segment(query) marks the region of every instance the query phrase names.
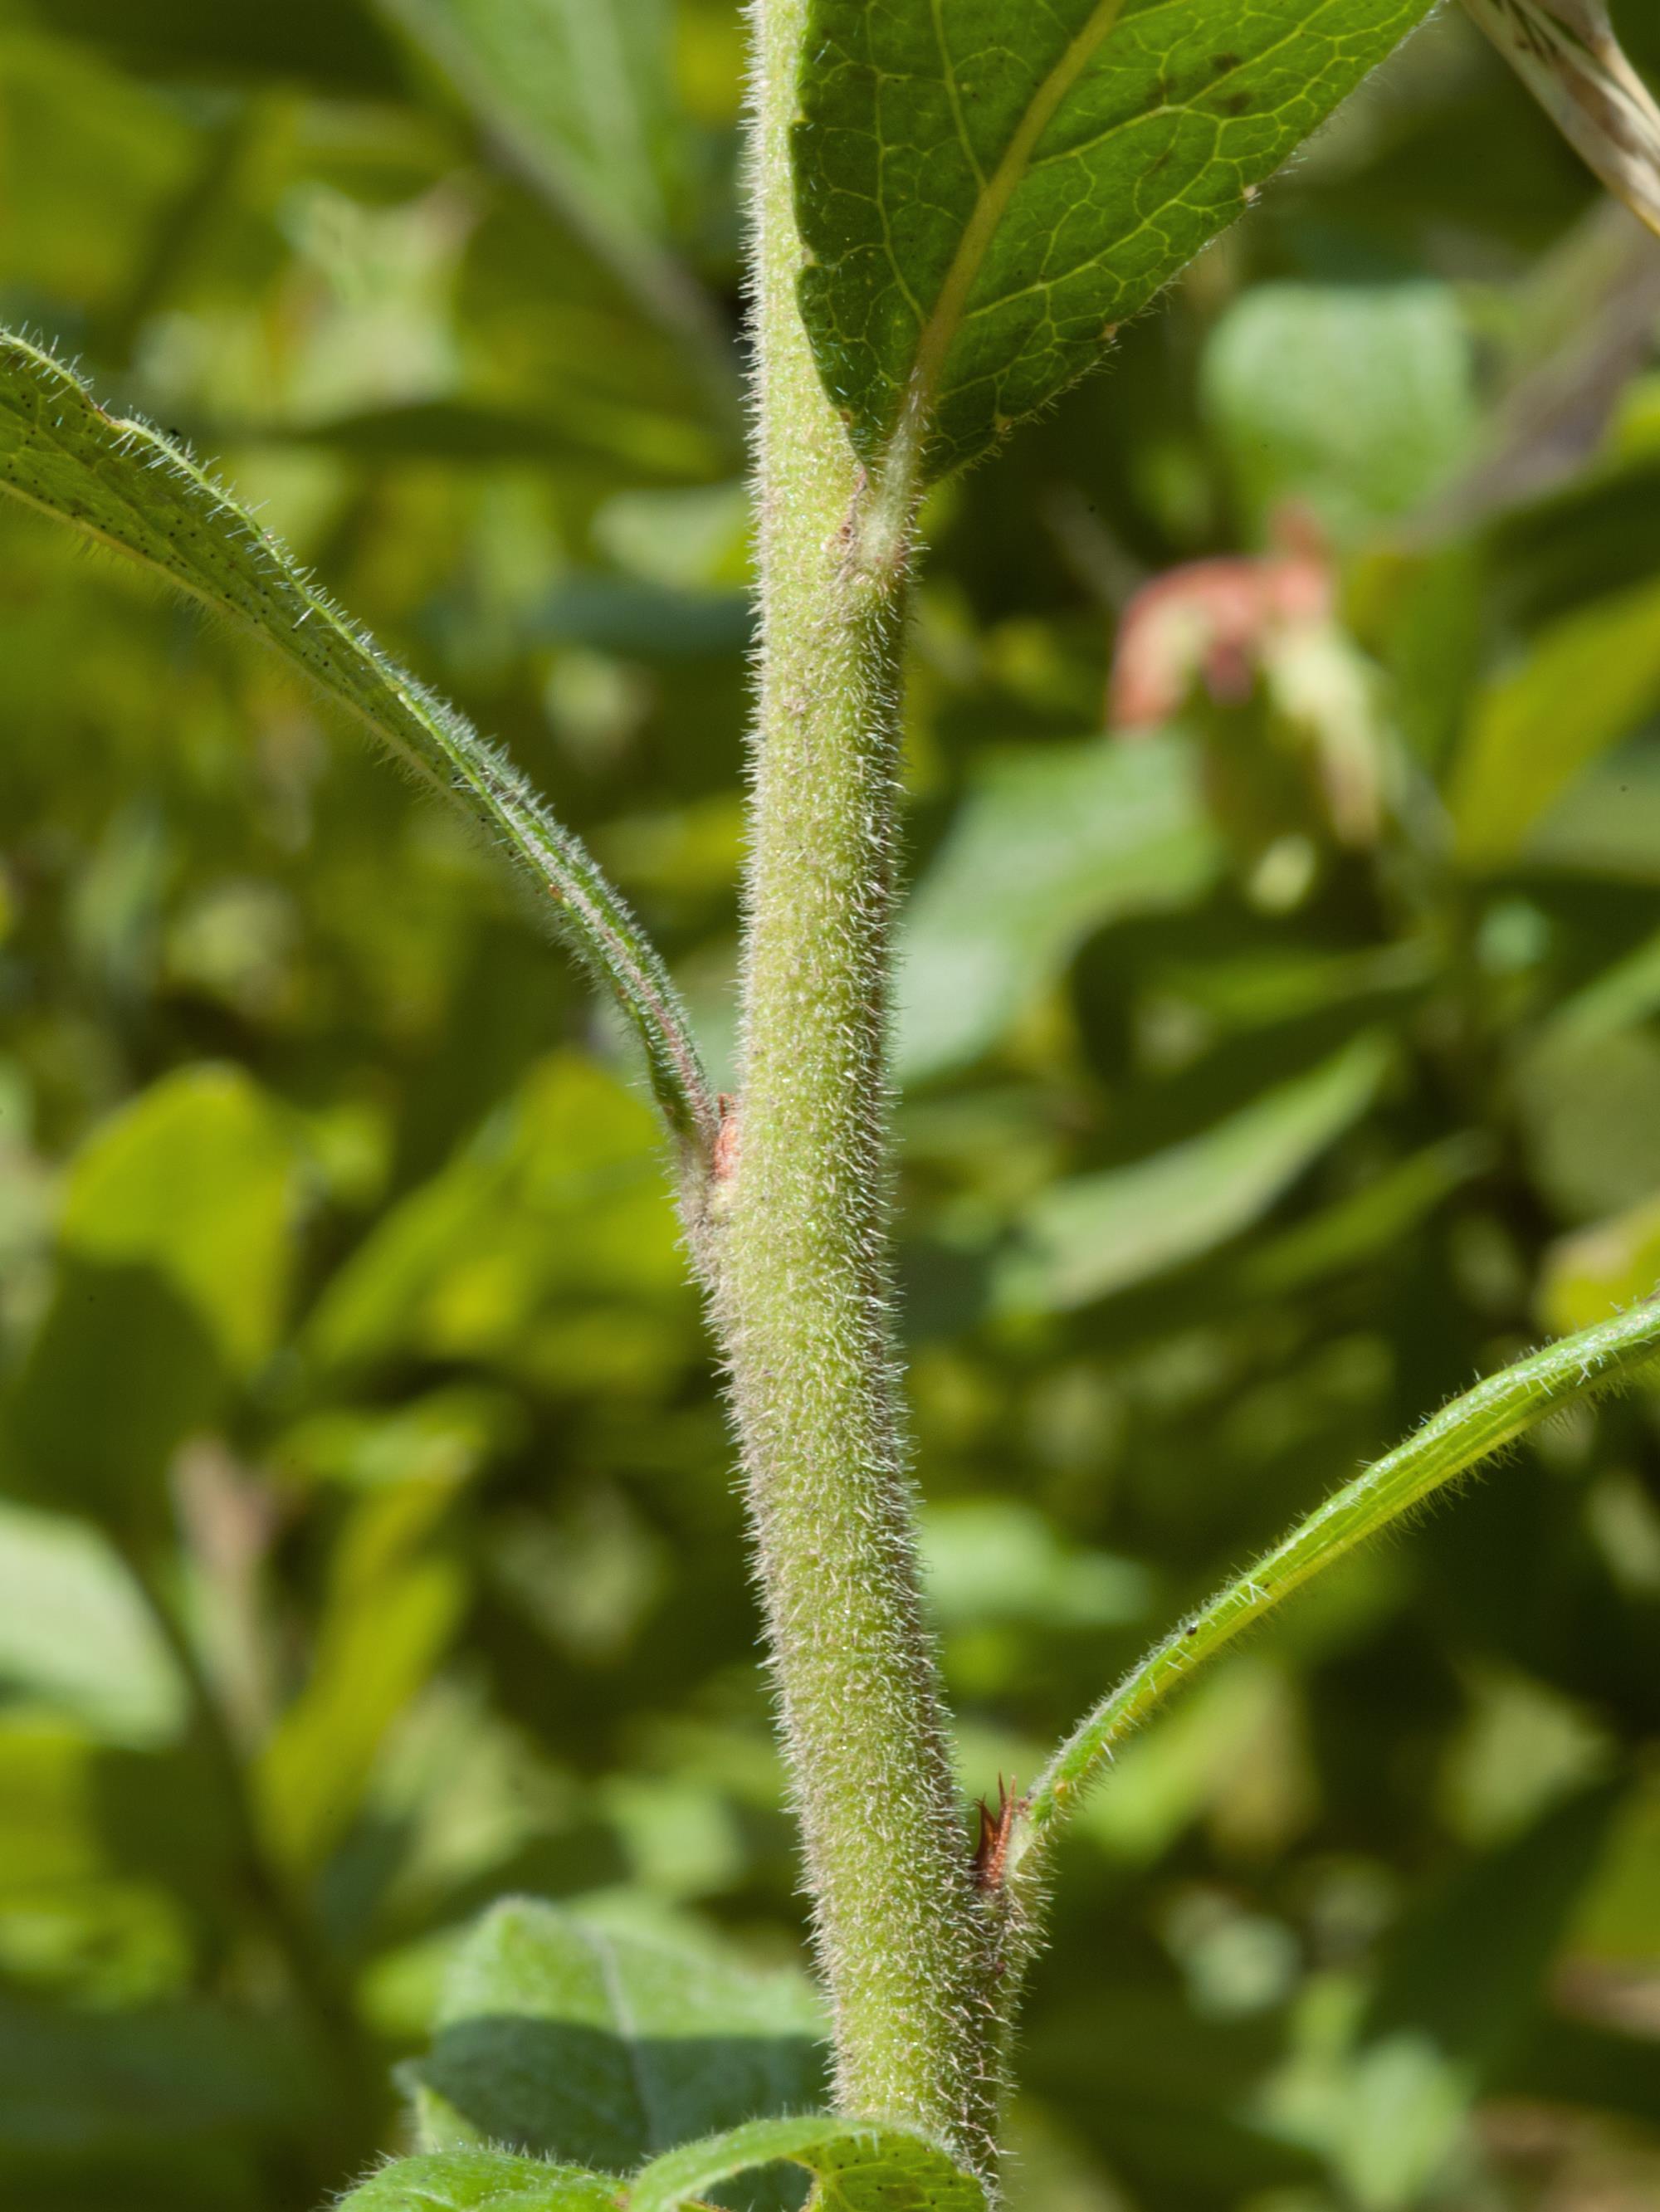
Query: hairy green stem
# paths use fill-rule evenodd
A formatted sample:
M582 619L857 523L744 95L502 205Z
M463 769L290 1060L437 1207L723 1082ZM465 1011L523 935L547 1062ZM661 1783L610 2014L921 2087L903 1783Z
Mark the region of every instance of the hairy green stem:
M1010 1875L1029 1883L1046 1846L1087 1786L1110 1765L1118 1745L1198 1668L1315 1576L1409 1514L1439 1490L1564 1407L1617 1387L1660 1357L1660 1300L1644 1304L1556 1343L1493 1376L1443 1408L1408 1440L1333 1495L1280 1543L1180 1626L1090 1713L1058 1751L1025 1802L1010 1854Z
M994 2096L979 2056L985 1928L952 1767L933 1650L919 1598L913 1506L891 1351L886 1054L900 666L912 495L874 494L821 386L798 314L795 284L802 258L794 217L787 148L805 0L752 0L756 65L751 168L763 650L753 773L740 1099L718 1147L704 1248L731 1372L784 1735L835 2028L839 2101L847 2112L921 2125L983 2172L991 2166Z

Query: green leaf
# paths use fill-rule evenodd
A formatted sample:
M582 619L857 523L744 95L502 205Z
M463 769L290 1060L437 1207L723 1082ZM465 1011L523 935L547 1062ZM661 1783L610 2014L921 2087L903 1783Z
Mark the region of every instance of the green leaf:
M673 109L669 70L672 31L666 0L610 0L597 8L588 0L378 0L382 12L441 68L494 139L569 212L642 236L664 235L670 227L670 185L673 180Z
M1278 1087L1203 1134L1142 1161L1053 1187L1041 1194L1023 1218L1024 1246L1005 1265L1000 1284L1004 1304L1021 1311L1079 1306L1195 1258L1249 1227L1371 1103L1389 1061L1383 1038L1368 1033L1308 1074Z
M130 2004L175 1990L189 1978L192 1953L202 1935L230 1923L242 1893L238 1848L198 1744L160 1753L119 1749L32 1707L0 1712L0 1941L9 1978L33 1981L80 2000ZM179 1819L180 1804L191 1805L192 1818Z
M30 1345L5 1410L6 1475L27 1497L105 1520L124 1541L155 1531L172 1458L186 1438L213 1423L224 1402L229 1382L208 1328L155 1270L146 1267L102 1267L71 1261L59 1267L51 1304Z
M1622 747L1614 757L1604 756L1577 777L1528 837L1522 855L1529 866L1564 874L1607 878L1647 888L1660 884L1660 750L1639 744Z
M946 2152L921 2135L897 2127L863 2124L826 2115L758 2121L700 2142L684 2145L653 2162L638 2175L629 2195L629 2212L678 2212L718 2187L757 2167L784 2160L806 2169L818 2185L812 2202L820 2212L984 2212L987 2197L978 2180L956 2166Z
M1651 581L1567 617L1541 635L1520 664L1490 687L1480 702L1454 776L1450 799L1461 857L1474 869L1494 869L1513 860L1543 814L1584 769L1629 735L1660 701L1660 587Z
M1597 2114L1618 2113L1634 2119L1651 2130L1660 2124L1660 2069L1656 2066L1653 2037L1639 2031L1625 2034L1559 2016L1539 2021L1522 2049L1492 2083L1494 2094L1544 2106L1580 2106Z
M106 415L75 374L26 339L0 335L0 488L157 570L179 589L253 631L353 714L515 860L565 940L618 1000L644 1049L660 1105L681 1134L712 1136L716 1116L687 1020L666 969L586 848L553 818L520 776L458 715L390 660L179 447L147 425Z
M620 2172L701 2130L799 2106L820 2094L822 2020L812 1990L794 1974L756 1974L716 1953L684 1948L535 1902L502 1903L480 1924L453 1966L441 2008L434 2049L417 2067L426 2138L436 2148L487 2140Z
M523 1344L556 1298L591 1316L616 1303L660 1297L678 1307L689 1298L656 1130L645 1103L587 1058L562 1052L534 1065L518 1090L444 1168L386 1213L334 1278L309 1322L308 1348L330 1367L369 1362L405 1347L442 1358L506 1358Z
M554 2165L501 2152L475 2151L416 2156L395 2160L345 2196L340 2212L617 2212L619 2196L617 2181L575 2166Z
M256 1369L272 1349L284 1310L296 1197L297 1142L281 1112L239 1071L190 1068L155 1085L97 1131L70 1170L62 1212L61 1259L53 1297L18 1376L9 1413L9 1440L24 1486L57 1503L103 1514L127 1528L155 1510L169 1460L184 1438L214 1419L230 1386Z
M901 1074L915 1081L970 1062L997 1040L1091 929L1132 915L1176 908L1200 899L1219 876L1222 852L1207 818L1194 752L1177 738L1160 737L1133 744L1106 741L995 754L984 768L905 916L900 946L897 1058Z
M186 1692L137 1588L105 1540L87 1526L63 1516L0 1504L0 1689L80 1719L102 1740L137 1746L166 1743L178 1734L185 1716Z
M1224 448L1245 511L1259 525L1278 502L1294 498L1311 505L1334 535L1348 539L1426 500L1464 455L1475 419L1472 347L1456 297L1450 287L1421 282L1379 286L1272 283L1252 288L1222 319L1204 356L1202 392L1206 413Z
M1533 1183L1558 1218L1586 1225L1624 1212L1648 1200L1660 1188L1660 1037L1644 1026L1583 1039L1549 1028L1513 1057L1511 1080L1517 1121Z
M334 92L384 96L400 88L396 56L360 0L287 0L282 8L226 9L222 0L147 0L140 10L123 0L0 0L0 26L23 26L94 46L122 68L154 76L257 78L271 75L313 82Z
M1539 1317L1553 1330L1562 1332L1589 1326L1603 1315L1648 1295L1660 1279L1660 1197L1651 1197L1620 1213L1559 1240L1548 1248L1541 1268L1537 1302Z
M1150 1577L1140 1564L1110 1553L1067 1547L1043 1513L1020 1500L989 1498L962 1500L927 1509L921 1537L930 1611L945 1631L980 1628L989 1623L1027 1623L1046 1629L1098 1629L1138 1619L1147 1612L1151 1595Z
M459 1620L467 1590L457 1568L441 1558L399 1562L330 1605L310 1678L265 1748L257 1778L265 1829L277 1852L288 1864L307 1870L319 1865L348 1828L372 1783L374 1756L386 1734L441 1659Z
M1541 2000L1541 1985L1597 1870L1625 1794L1624 1784L1600 1784L1549 1813L1519 1838L1471 1863L1392 1939L1365 2027L1368 2039L1380 2042L1407 2033L1427 2037L1472 2087L1485 2082L1518 2043Z
M1653 1369L1660 1343L1660 1302L1651 1302L1520 1360L1445 1406L1408 1440L1327 1499L1284 1539L1178 1626L1090 1712L1057 1752L1031 1791L1012 1850L1012 1868L1048 1838L1127 1736L1204 1663L1314 1577L1408 1515L1461 1474L1486 1461L1556 1412L1627 1384Z
M822 378L866 458L879 456L904 421L933 474L973 459L1098 361L1112 329L1138 310L1249 203L1257 188L1427 10L1421 0L1266 0L1245 11L1225 0L1055 0L1037 11L1018 1L812 0L808 10L794 156L799 223L810 259L801 281L801 304Z
M448 79L479 125L484 136L612 268L636 304L659 325L678 339L713 403L714 416L736 440L737 388L732 349L708 297L666 246L685 200L686 153L672 76L675 23L664 0L377 0L380 9Z
M1399 1251L1417 1228L1438 1210L1445 1200L1492 1167L1494 1148L1484 1133L1466 1131L1414 1153L1351 1194L1270 1240L1259 1243L1242 1256L1237 1271L1239 1290L1247 1299L1286 1295L1326 1277Z
M398 2160L344 2199L344 2212L679 2212L759 2169L785 2163L804 2168L819 2185L813 2201L822 2212L984 2212L985 2195L980 2185L927 2138L903 2129L860 2124L827 2115L758 2121L677 2148L648 2164L626 2190L616 2179L572 2166L553 2165L496 2151L449 2152Z
M1594 1879L1580 1901L1571 1937L1576 1956L1641 1967L1660 1956L1660 1775L1645 1771L1622 1804ZM1660 2082L1656 2083L1653 2102L1660 2108Z
M1660 933L1656 933L1601 972L1554 1010L1545 1029L1543 1040L1550 1048L1578 1050L1645 1022L1660 1009Z
M198 1314L232 1371L248 1372L269 1355L276 1342L286 1301L297 1203L298 1132L240 1069L210 1066L189 1068L157 1083L99 1129L76 1160L66 1191L59 1232L64 1250L100 1265L143 1264L154 1268Z
M579 475L587 469L607 480L622 472L630 483L703 484L720 472L721 447L696 421L637 407L564 395L557 416L544 416L458 398L411 401L299 423L239 419L216 428L225 444L322 448L367 461L426 460L483 467L532 463Z
M1422 2203L1455 2153L1475 2098L1505 2081L1541 2008L1542 1984L1598 1863L1619 1800L1619 1790L1601 1786L1552 1813L1514 1843L1470 1862L1393 1936L1354 2050L1347 2054L1323 2103L1304 2114L1304 2130L1324 2148L1356 2199L1384 2212Z
M316 2125L318 2084L290 2037L249 2013L201 2003L179 2003L101 2012L50 2008L0 1993L0 2145L40 2153L42 2165L70 2146L82 2160L102 2160L125 2173L157 2157L176 2161L191 2143L237 2129L266 2131L293 2118Z

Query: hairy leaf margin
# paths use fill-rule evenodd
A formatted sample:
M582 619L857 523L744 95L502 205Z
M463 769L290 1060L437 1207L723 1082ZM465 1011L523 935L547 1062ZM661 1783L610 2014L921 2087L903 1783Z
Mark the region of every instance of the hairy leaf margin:
M581 962L612 992L643 1048L655 1097L671 1126L686 1143L712 1144L719 1117L684 1011L662 961L587 848L554 817L522 775L458 713L398 666L177 442L145 422L106 413L76 371L21 335L0 331L0 489L161 573L173 586L255 634L372 731L392 754L457 806L488 841L508 852Z
M1660 1358L1659 1297L1555 1343L1487 1378L1433 1415L1408 1439L1335 1492L1272 1549L1183 1622L1089 1713L1055 1754L1021 1808L1007 1863L1011 1875L1033 1860L1091 1782L1111 1763L1116 1747L1203 1664L1310 1580L1557 1412L1625 1384Z

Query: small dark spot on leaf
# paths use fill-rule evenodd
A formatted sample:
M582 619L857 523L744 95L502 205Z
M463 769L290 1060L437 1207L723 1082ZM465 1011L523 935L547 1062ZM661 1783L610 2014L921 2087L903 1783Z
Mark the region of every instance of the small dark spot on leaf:
M1219 75L1229 73L1240 66L1240 58L1233 52L1225 52L1211 57L1212 69Z
M1247 110L1251 106L1251 95L1243 92L1230 96L1224 104L1225 112L1231 115L1237 115Z

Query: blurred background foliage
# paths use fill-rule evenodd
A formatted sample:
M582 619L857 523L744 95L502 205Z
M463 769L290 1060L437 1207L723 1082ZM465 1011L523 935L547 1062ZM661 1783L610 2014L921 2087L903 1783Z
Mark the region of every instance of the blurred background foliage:
M932 1577L970 1794L1033 1772L1043 1746L1193 1597L1474 1375L1654 1286L1660 1235L1660 250L1613 211L1457 15L1432 22L1062 407L933 501L914 634L901 1127L905 1326ZM483 855L258 655L16 507L0 512L0 2197L32 2212L306 2212L407 2128L392 2067L419 2051L467 1925L503 1892L566 1900L614 1929L790 1965L802 1931L727 1442L649 1114L617 1038ZM730 1067L748 600L735 171L743 55L736 0L307 0L253 10L195 0L0 0L0 311L81 358L105 395L191 437L385 641L505 742L612 869L672 955L721 1067ZM1015 2203L1049 2212L1635 2212L1660 2197L1660 1401L1578 1413L1400 1542L1336 1574L1131 1746L1067 1846L1024 2043ZM1660 17L1627 0L1620 26L1639 64L1660 70Z

